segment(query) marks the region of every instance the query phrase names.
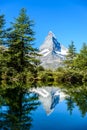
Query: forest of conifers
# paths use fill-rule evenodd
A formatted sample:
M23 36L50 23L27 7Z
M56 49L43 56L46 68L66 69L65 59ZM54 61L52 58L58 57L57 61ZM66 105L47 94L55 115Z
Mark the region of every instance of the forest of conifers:
M62 67L60 67L54 71L44 69L40 64L40 62L37 57L40 56L37 49L33 47L33 43L35 39L34 35L35 33L33 30L34 21L32 21L28 15L26 13L26 9L22 8L19 13L19 16L12 21L11 22L10 27L8 28L5 27L6 23L6 22L5 18L3 14L0 15L0 82L5 83L9 83L13 82L22 81L26 83L30 81L42 81L46 82L51 81L61 83L63 82L64 83L68 82L74 84L74 83L78 83L82 84L87 82L87 45L86 43L82 43L84 44L78 54L77 52L74 43L75 42L71 42L68 47L68 53Z

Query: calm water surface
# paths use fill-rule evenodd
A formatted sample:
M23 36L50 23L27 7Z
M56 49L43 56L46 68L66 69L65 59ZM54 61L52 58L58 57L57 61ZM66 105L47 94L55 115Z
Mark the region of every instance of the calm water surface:
M69 130L86 130L87 128L87 114L82 113L87 105L85 106L83 101L82 108L83 106L82 110L82 111L80 110L79 105L78 107L76 103L74 103L73 98L68 95L69 94L64 93L61 89L56 88L52 87L54 88L45 88L45 90L49 92L49 95L46 97L42 97L44 96L39 95L39 99L41 103L41 104L37 109L36 111L32 112L33 122L32 121L33 127L30 129L33 130L66 130L64 129ZM80 103L81 101L81 99L77 99L79 100ZM85 99L86 101L87 103L87 98ZM41 92L41 87L40 90ZM85 95L84 96L85 98ZM86 109L87 110L87 108Z
M8 89L4 92L0 94L0 130L78 130L86 130L87 128L87 91L85 87L84 86L82 90L82 87L76 88L68 88L68 89L51 86L52 87L46 86L44 87L38 88L33 88L28 91L28 93L26 93L26 91L18 89L19 88Z

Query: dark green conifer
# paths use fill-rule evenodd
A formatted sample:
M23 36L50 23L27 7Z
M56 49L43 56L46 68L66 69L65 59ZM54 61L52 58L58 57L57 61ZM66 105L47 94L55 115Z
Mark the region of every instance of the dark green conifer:
M33 72L35 67L37 66L34 63L38 60L36 59L37 51L33 46L33 41L35 40L34 36L34 32L32 28L34 24L35 23L31 20L30 19L28 15L27 17L26 10L23 8L22 8L19 14L18 18L16 18L14 23L12 23L12 26L10 31L9 32L8 37L9 53L10 57L10 61L8 63L8 67L9 67L17 71L17 73L20 73L25 71L25 70Z

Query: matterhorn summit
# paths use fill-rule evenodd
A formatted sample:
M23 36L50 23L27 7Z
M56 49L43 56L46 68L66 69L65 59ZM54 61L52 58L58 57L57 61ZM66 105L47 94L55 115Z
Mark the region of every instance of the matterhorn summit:
M49 31L48 35L45 39L45 40L41 46L40 46L39 50L40 52L39 53L41 54L40 58L41 64L44 68L49 69L55 69L59 67L60 66L62 66L62 62L64 61L65 57L67 54L68 49L63 46L63 45L58 42L56 36L51 32L53 31Z

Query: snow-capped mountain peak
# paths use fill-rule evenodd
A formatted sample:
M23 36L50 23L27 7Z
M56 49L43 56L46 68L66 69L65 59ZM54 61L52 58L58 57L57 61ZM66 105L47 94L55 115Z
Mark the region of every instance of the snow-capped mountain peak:
M51 63L55 64L53 65L57 67L57 63L59 66L59 63L65 59L65 57L67 54L68 49L58 42L57 38L56 37L52 32L53 31L49 31L49 32L43 43L40 47L39 50L40 50L40 54L42 55L40 59L41 59L42 65L45 67L46 64L49 64L50 67ZM52 63L56 61L56 64Z
M54 52L58 54L66 55L67 53L67 48L66 48L61 44L57 41L57 39L53 33L51 32L53 31L49 31L48 36L46 37L44 42L43 43L40 47L40 53L44 55L42 56L46 56L46 54L44 53L50 54L47 52Z

